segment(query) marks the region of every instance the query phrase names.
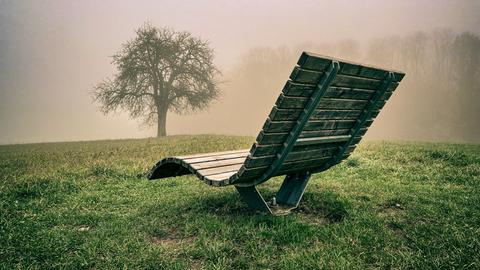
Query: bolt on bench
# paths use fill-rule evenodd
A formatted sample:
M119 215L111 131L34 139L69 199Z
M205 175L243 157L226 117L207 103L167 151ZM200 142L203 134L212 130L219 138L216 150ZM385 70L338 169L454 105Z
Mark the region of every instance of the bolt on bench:
M287 213L298 206L310 177L314 173L323 171L339 163L350 155L391 95L405 75L401 72L363 65L310 53L304 51L292 72L251 149L163 158L149 172L148 179L156 179L191 174L195 174L199 179L210 185L217 186L234 185L242 197L249 206L259 211L274 214ZM272 202L267 203L255 187L275 176L286 175L285 179Z

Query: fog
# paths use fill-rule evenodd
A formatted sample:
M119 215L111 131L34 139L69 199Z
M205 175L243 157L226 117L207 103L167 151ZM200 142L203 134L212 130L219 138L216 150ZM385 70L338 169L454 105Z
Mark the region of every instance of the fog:
M151 137L156 134L155 127L140 126L138 120L128 118L128 113L102 114L90 95L94 85L114 72L110 57L121 48L121 44L134 37L136 29L148 20L151 25L189 32L209 41L216 54L215 61L223 74L221 88L224 94L205 111L190 115L175 115L170 113L167 119L167 134L222 134L255 135L261 127L301 51L312 50L318 53L390 67L409 69L406 77L367 134L369 139L393 139L459 141L480 141L479 130L477 126L479 81L475 80L469 100L461 102L451 97L435 101L436 90L432 88L434 75L419 76L408 72L421 72L411 67L408 57L425 60L430 59L428 55L406 56L395 50L400 60L390 62L376 55L378 44L394 47L397 41L405 42L421 31L429 37L438 32L451 33L454 38L464 32L480 35L480 1L381 1L138 1L0 1L0 144L15 143ZM439 106L453 112L439 114ZM460 125L456 125L464 114L466 120ZM266 54L268 60L258 62ZM449 88L444 88L441 93L449 92ZM443 80L448 81L447 72Z

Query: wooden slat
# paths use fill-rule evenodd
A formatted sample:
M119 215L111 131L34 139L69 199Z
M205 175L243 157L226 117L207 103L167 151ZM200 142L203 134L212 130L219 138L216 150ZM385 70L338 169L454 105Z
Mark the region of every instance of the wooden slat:
M296 146L310 145L326 143L339 142L347 141L350 137L350 135L342 135L338 136L328 136L320 137L304 138L300 138L296 140L295 145Z
M251 153L253 153L248 157L257 157L268 156L277 154L279 150L282 146L282 144L278 144L262 145L255 143L252 147ZM338 147L344 144L341 142L333 142L331 143L327 143L316 145L306 145L294 146L291 152L297 152L313 150L323 148L327 148ZM360 135L354 139L353 144L358 143L361 139Z
M382 80L358 77L346 75L337 74L331 85L337 87L346 87L360 89L366 89L375 90L379 88L382 82ZM313 84L317 84L320 79L323 75L323 72L318 72L311 70L303 69L297 66L293 70L290 76L291 80L296 83Z
M319 158L309 159L305 160L289 162L285 162L280 169L275 175L281 175L289 173L293 173L310 169L320 168L319 167L332 158L328 157L321 157ZM255 167L251 168L242 167L239 172L241 178L238 180L243 181L257 177L263 174L268 167L269 166L263 166L259 167ZM355 146L350 146L340 161L348 157L355 148Z
M297 63L297 65L301 66L305 68L310 69L321 71L325 71L332 61L333 60L326 58L328 57L324 57L317 55L311 55L313 54L307 52L303 52L299 59Z
M202 163L216 161L232 159L245 157L249 154L249 150L244 152L242 150L242 152L230 154L217 155L194 158L184 159L182 160L190 164Z
M363 109L368 101L366 100L342 99L324 98L317 104L317 109ZM303 109L306 103L308 102L309 98L301 97L292 97L288 96L280 95L276 102L276 107L280 109Z
M357 77L344 75L341 75L336 77L333 83L334 86L343 87L351 87L368 89L377 90L381 86L382 82L381 80L377 80L361 78Z
M258 135L256 140L259 145L278 144L283 143L286 137L289 133L288 132L280 133L266 133L262 131ZM299 138L304 138L324 136L328 136L347 135L350 133L350 129L338 129L334 130L330 130L310 131L305 131L300 134ZM358 135L361 136L365 134L368 128L362 128Z
M189 163L193 168L197 170L224 166L236 164L241 164L245 161L246 157L246 156L238 158L227 159L212 161L203 162L199 163L195 163L193 164Z
M294 172L303 171L318 168L322 165L327 161L331 159L331 157L319 157L321 158L316 158L314 159L297 161L289 163L285 163L279 170L278 174L277 175ZM351 153L354 149L354 147L349 147L349 148L346 153L342 159L344 159L348 157L349 153Z
M215 174L207 176L206 178L212 181L222 181L228 179L237 172L235 171L230 171L232 172L227 172L223 173Z
M374 110L381 110L384 106L386 104L386 100L382 100L384 101L380 101L374 106Z
M383 79L387 77L388 71L383 68L374 66L357 63L341 59L335 59L340 62L340 69L339 73L342 74L362 77L378 79ZM320 71L324 71L328 66L331 61L329 58L318 54L308 52L304 52L300 57L297 64L302 67L306 69L311 69ZM390 70L394 73L396 81L401 81L405 75L405 73L394 70Z
M331 129L347 129L352 127L355 122L354 120L331 120L329 121L322 120L318 121L308 121L303 130L310 130ZM295 121L267 121L263 128L265 132L286 132L292 130L293 126L295 125Z
M371 90L359 89L354 88L336 87L329 87L324 95L324 98L332 98L347 99L366 100L370 99L375 91Z
M210 156L208 157L225 155L234 154L248 152L248 149L243 149L241 150L235 150L218 152L204 153L190 155L178 156L173 156L176 158L186 160L196 158L205 157Z
M331 157L339 147L328 147L330 148L316 149L307 151L295 152L290 152L285 161L285 163L296 161L306 160L314 158L327 157ZM276 155L269 155L271 156L257 157L248 157L245 163L245 167L247 168L260 167L270 165L275 159Z
M282 144L277 144L263 145L255 144L252 147L251 155L249 156L255 157L259 157L275 155L278 153L278 152L280 148L281 150ZM338 143L332 143L324 146L325 147L334 147L338 146ZM314 148L316 147L302 146L304 148L299 150L307 150L310 148Z
M303 69L297 66L295 66L289 78L293 81L298 83L302 83L317 84L323 76L324 72L320 72L312 70Z
M318 168L326 162L330 160L330 157L323 157L319 158L292 162L285 162L276 174L276 176L285 174L298 172L303 171L307 169L311 169ZM242 167L239 173L241 177L240 181L245 180L252 179L257 177L263 174L268 167L267 165L262 167L258 167L250 168ZM349 154L345 154L345 158L348 157Z
M304 127L304 131L315 131L325 129L331 130L332 129L348 129L352 127L356 120L320 120L318 121L308 121ZM263 127L263 131L267 133L271 133L288 132L292 129L295 124L295 121L271 121L268 118ZM369 119L371 120L367 120L367 126L369 126L373 120Z
M211 168L199 170L198 171L201 175L206 176L228 172L238 171L241 167L243 165L243 161L242 163L225 166Z
M334 147L344 146L346 142L337 142L333 143L334 142L330 143L317 144L305 145L297 145L293 148L292 152L302 152L314 150L327 148ZM358 143L363 138L360 136L356 136L352 141L352 145L354 145Z
M324 97L337 98L345 98L364 99L368 99L375 90L365 89L361 89L353 87L340 87L331 85L327 90L324 95ZM309 84L299 83L288 80L282 90L282 93L287 96L310 97L313 92L316 88L316 84ZM387 92L393 92L397 87L399 83L391 83L387 89Z
M335 109L331 110L327 109L317 109L311 114L310 120L354 120L358 118L362 111L363 110ZM297 120L303 110L301 109L280 109L275 106L272 110L269 116L270 120L275 121L292 121ZM372 117L376 117L379 113L379 109L373 112Z

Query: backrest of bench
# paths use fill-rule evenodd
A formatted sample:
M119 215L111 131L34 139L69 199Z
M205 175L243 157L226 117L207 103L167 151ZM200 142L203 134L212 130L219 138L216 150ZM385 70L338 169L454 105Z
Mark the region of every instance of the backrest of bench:
M303 52L301 56L270 113L245 162L238 175L238 182L250 182L254 178L257 184L273 176L307 171L314 172L327 169L343 160L352 152L384 105L405 75L401 72L388 70L330 58L310 53Z

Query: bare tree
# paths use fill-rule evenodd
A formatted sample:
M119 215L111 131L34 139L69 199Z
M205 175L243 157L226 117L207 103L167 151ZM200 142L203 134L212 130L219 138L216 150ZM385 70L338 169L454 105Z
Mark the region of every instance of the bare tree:
M167 112L185 113L205 109L211 101L219 96L218 84L215 77L221 73L213 64L214 53L207 42L193 36L187 32L178 32L168 29L154 27L146 23L136 31L136 38L124 44L122 50L114 55L112 63L116 66L117 72L112 79L106 79L95 86L93 94L94 99L100 103L102 112L107 113L121 109L129 111L131 118L143 118L144 122L149 125L157 123L157 137L166 136L166 120Z

